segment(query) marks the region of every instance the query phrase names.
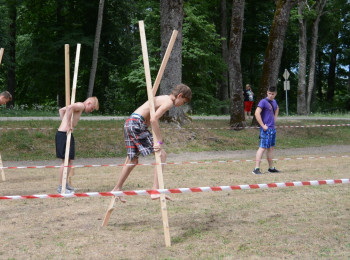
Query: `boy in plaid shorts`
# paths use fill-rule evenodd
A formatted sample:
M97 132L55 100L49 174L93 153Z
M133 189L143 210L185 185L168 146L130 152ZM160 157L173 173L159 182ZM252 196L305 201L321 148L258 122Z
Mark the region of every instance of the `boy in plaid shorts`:
M275 121L277 120L279 109L278 105L275 99L277 92L276 87L269 87L267 93L267 97L261 100L258 105L256 109L255 114L256 119L260 126L260 143L259 148L256 154L256 166L252 173L255 174L263 174L260 170L260 165L263 154L267 149L267 158L269 166L268 171L272 173L276 173L280 172L273 166L273 152L276 141L276 136Z
M159 127L159 120L166 111L170 110L173 106L178 107L190 102L192 97L191 89L186 85L182 84L178 84L172 91L171 95L163 95L154 97L155 114L154 118L150 119L150 109L149 102L147 101L132 113L130 117L125 121L124 128L125 144L127 152L127 158L118 181L117 184L112 191L117 191L121 190L124 183L133 169L138 163L138 159L139 155L145 156L151 153L160 151L161 162L165 164L166 158L166 151L162 148L163 142ZM151 122L155 126L153 130L158 141L157 145L153 143L153 137L148 128ZM154 178L153 189L159 189L157 172L155 167L154 174ZM160 195L151 195L151 199L158 199ZM126 202L124 198L118 197L121 202ZM170 199L167 195L166 199Z

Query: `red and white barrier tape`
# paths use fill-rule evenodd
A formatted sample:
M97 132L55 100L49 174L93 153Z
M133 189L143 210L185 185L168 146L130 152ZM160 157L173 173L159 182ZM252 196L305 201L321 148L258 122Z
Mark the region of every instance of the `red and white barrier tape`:
M335 180L319 180L305 181L287 182L279 183L243 185L227 186L205 187L184 188L170 189L144 190L123 191L107 192L90 192L86 193L64 194L50 194L28 195L2 196L0 196L0 200L34 199L59 198L88 197L120 196L150 195L153 194L168 194L191 193L202 192L221 191L244 190L255 189L278 188L291 187L310 186L314 186L336 184L350 184L350 179L337 179Z
M202 164L223 163L227 163L250 162L255 162L255 160L243 159L239 160L226 160L204 161L197 161L179 162L175 162L161 163L161 165L174 165L195 164ZM333 156L317 156L301 157L297 157L291 158L293 157L271 159L273 160L271 161L303 160L310 159L316 159L339 158L349 158L350 156L350 155L345 155L337 156L331 155ZM65 167L72 168L80 168L103 167L122 167L126 165L124 164L96 164L92 165L69 165ZM59 168L62 166L54 166L6 166L0 167L0 169L31 169L54 168ZM141 164L135 164L138 166L153 166L158 164L156 163L145 163ZM262 159L263 162L267 159ZM135 165L133 164L125 164L128 165Z
M224 130L245 129L256 129L260 128L256 126L254 127L250 127L246 126L248 127L209 127L205 128L201 127L195 128L188 127L190 128L165 128L163 129L176 130ZM326 127L337 127L350 126L350 124L331 124L325 125L327 124L323 124L321 125L299 125L293 126L295 125L286 126L280 125L282 126L276 126L276 128L305 128ZM77 128L73 130L78 131L82 131L86 130L91 131L108 131L123 130L122 126L119 128ZM28 127L22 128L18 127L14 128L8 127L2 127L1 126L0 131L5 130L55 130L58 128L26 128Z

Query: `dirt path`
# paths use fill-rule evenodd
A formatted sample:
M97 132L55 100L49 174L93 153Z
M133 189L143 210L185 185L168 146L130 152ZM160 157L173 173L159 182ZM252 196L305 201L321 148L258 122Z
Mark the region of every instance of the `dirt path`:
M256 150L240 150L238 151L219 151L197 152L187 152L179 154L169 153L167 161L170 162L180 162L204 160L215 160L220 159L224 160L239 159L255 159ZM307 155L314 156L320 156L348 154L350 153L350 145L333 145L329 146L309 147L300 148L282 149L275 148L275 158L279 158L295 156L303 156ZM114 158L78 158L74 163L75 165L106 164L119 164L124 163L125 159L124 157L116 157ZM54 165L59 165L61 160L55 159L57 160L33 161L3 161L4 166L31 166ZM138 163L145 163L154 162L154 156L148 156L146 157L141 157Z

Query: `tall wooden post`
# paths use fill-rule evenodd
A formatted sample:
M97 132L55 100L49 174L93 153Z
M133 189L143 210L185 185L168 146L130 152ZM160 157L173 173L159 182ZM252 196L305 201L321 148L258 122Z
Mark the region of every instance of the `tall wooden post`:
M69 44L65 44L65 103L66 107L70 105L70 61ZM74 174L74 168L71 168L69 172L68 178L68 182L71 187L72 185L72 177Z
M64 194L66 189L67 177L68 167L69 157L71 138L71 132L70 130L67 134L66 148L65 152L64 167L62 181L62 188L61 193ZM71 104L75 104L75 98L77 81L79 62L81 44L77 44L76 56L75 63L72 92L71 100ZM71 126L73 122L73 121L74 111L71 117Z
M2 181L6 181L5 174L3 168L1 168L1 171ZM0 51L0 65L1 67L1 63L4 51L4 48L1 48ZM0 155L0 167L3 167L2 159L1 157L1 153Z
M149 64L147 46L144 25L143 21L139 21L139 26L141 41L144 65L145 75L147 88L147 92L150 109L150 115L152 119L155 115L154 96L153 97L151 78ZM171 241L169 227L167 212L166 201L165 194L161 194L160 197L161 210L162 214L164 233L165 239L165 243L167 247L171 246ZM159 188L164 190L164 184L162 170L161 160L160 155L160 151L156 152L155 151L156 166L158 177ZM157 137L154 134L154 126L152 125L154 143L158 143Z

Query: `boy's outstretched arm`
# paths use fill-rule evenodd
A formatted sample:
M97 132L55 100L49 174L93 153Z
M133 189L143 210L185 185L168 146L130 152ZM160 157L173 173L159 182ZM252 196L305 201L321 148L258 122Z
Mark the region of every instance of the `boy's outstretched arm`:
M159 120L164 114L166 112L172 107L172 104L163 104L156 110L154 118L152 118L151 117L150 122L152 126L152 129L156 138L159 142L162 142L162 138L159 125ZM159 144L154 144L157 145Z

